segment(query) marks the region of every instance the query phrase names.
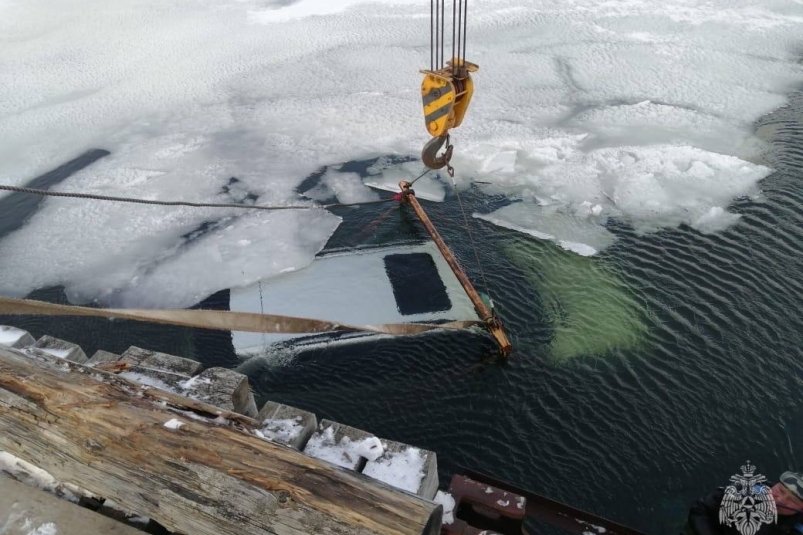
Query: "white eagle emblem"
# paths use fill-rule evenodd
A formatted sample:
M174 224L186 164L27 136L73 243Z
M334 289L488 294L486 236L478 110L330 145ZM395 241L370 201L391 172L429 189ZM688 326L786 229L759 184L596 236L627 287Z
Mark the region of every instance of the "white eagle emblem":
M777 512L775 502L769 487L764 484L766 477L760 474L754 474L756 467L750 464L749 460L741 467L742 475L734 475L730 477L731 485L726 487L719 511L719 518L720 524L734 527L741 535L755 535L763 524L777 523Z

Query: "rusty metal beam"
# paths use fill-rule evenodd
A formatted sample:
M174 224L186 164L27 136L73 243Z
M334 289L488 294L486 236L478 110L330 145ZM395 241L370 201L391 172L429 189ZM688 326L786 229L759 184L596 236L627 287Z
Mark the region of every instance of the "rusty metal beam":
M475 289L454 255L441 236L418 201L410 183L402 180L399 184L402 192L401 201L412 208L452 270L474 306L476 311L487 329L494 339L499 347L500 355L505 358L512 352L512 345L500 321L488 307Z
M482 473L470 470L462 470L464 474L472 480L492 486L525 497L527 501L526 512L528 517L562 529L572 534L579 535L586 533L605 533L609 535L646 535L642 532L620 524L613 521L515 486Z

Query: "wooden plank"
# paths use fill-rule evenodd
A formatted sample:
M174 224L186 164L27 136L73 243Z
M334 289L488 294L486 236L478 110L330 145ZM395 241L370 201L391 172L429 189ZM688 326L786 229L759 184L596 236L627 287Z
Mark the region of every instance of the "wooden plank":
M149 516L174 531L203 535L277 534L435 535L440 529L441 507L422 499L249 434L253 420L239 415L231 425L217 425L199 415L231 414L189 399L134 385L112 375L37 352L30 356L16 350L0 349L0 448L44 469L61 481L72 483L105 498L109 498L142 515ZM184 424L177 430L163 425L174 417Z

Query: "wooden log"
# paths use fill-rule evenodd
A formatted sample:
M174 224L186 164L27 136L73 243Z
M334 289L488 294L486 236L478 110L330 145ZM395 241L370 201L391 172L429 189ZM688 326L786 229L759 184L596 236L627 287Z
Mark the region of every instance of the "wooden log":
M0 448L45 470L61 481L72 483L160 522L172 531L202 535L284 534L435 535L440 530L442 507L285 447L262 440L248 432L255 421L195 401L130 383L111 374L30 350L28 354L12 349L0 349ZM222 425L197 414L232 416L231 423ZM175 418L183 424L176 430L163 424Z

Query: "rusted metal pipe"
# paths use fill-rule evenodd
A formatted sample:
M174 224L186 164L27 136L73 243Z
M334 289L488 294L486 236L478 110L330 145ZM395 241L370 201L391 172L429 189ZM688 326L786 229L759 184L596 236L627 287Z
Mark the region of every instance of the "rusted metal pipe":
M571 506L515 486L509 482L501 481L486 474L471 470L462 470L463 475L453 478L452 483L466 479L486 485L524 497L526 501L526 515L530 518L538 520L562 529L571 534L580 535L584 533L606 533L610 535L645 535L643 532L623 525L603 517Z
M512 345L508 338L500 321L488 307L472 284L455 257L419 203L409 181L401 181L399 185L401 189L401 198L402 202L410 205L429 234L449 266L452 270L474 306L476 311L488 330L499 346L500 355L505 358L512 352Z

